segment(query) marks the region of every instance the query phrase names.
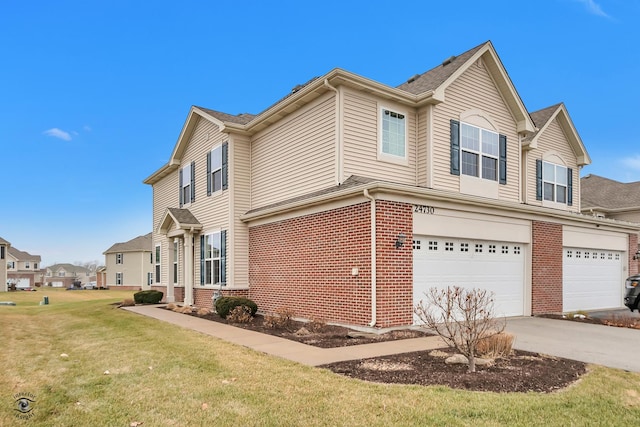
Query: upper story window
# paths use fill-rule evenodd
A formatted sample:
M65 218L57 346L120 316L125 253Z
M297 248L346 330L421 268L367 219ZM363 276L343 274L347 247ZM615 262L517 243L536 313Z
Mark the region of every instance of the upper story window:
M30 262L26 261L28 262L25 262L25 269L30 269Z
M549 201L560 203L567 203L568 176L567 167L547 162L543 162L543 199Z
M406 158L407 147L406 132L407 120L405 114L382 108L381 111L381 131L380 150L381 154L386 155L394 156L402 159Z
M497 172L499 152L499 136L497 133L474 126L463 123L461 123L461 135L460 139L461 157L461 170L462 174L487 179L493 181L497 181Z
M209 152L207 154L207 195L210 195L214 193L228 188L228 143L226 142L221 145L214 148Z
M549 202L571 206L572 204L573 192L572 183L573 179L572 174L572 169L562 165L537 159L536 164L537 183L536 192L536 198L545 202Z
M15 262L13 261L8 261L7 264L7 268L10 269L14 269L15 267Z
M452 175L465 175L498 182L502 184L507 184L507 137L496 132L451 119L450 126L450 134L451 156L450 167Z
M58 277L65 277L65 271L59 271L58 273Z
M33 267L35 271L36 270L38 269L38 264L36 263L35 262Z
M179 182L180 192L179 196L180 202L180 207L186 204L189 204L195 202L195 162L191 162L191 164L184 167L180 169L179 176Z
M0 246L0 259L5 259L5 246Z
M116 264L123 264L123 254L121 253L116 253Z

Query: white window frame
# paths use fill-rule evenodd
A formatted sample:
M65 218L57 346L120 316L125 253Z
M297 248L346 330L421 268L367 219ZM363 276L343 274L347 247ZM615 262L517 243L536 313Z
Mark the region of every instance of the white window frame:
M221 279L222 273L222 234L221 229L204 235L204 269L205 267L204 276L204 286L213 285L221 285L222 283ZM214 246L217 241L218 247L217 257L214 250ZM217 264L217 276L216 273L216 266Z
M155 248L155 262L154 267L155 279L155 283L157 284L161 283L161 245L156 245Z
M404 111L398 109L385 106L379 106L379 138L378 159L403 164L407 164L408 160L408 114ZM393 152L392 148L392 135L404 138L404 145L402 148L402 155ZM401 116L402 126L398 127L393 125L397 120L389 123L389 118L393 117L398 120L398 116ZM393 144L395 147L399 144Z
M222 191L222 146L221 144L211 149L211 154L211 194L217 193ZM219 187L216 190L216 182L215 178L217 173ZM216 161L219 164L215 164Z
M464 122L460 122L460 173L464 175L484 179L489 181L498 182L500 170L500 134L494 131ZM473 147L465 146L465 128L477 129L478 133L477 148ZM468 173L468 168L466 168L464 163L465 153L477 156L477 160L475 173ZM485 159L494 161L495 166L492 170L494 176L486 176L484 165ZM491 152L484 145L484 140L488 134L495 136L495 146L492 140L491 147L495 148L495 153Z
M25 264L25 269L30 269L30 262L26 261Z
M176 284L178 283L178 265L179 249L179 245L177 240L174 240L173 245L173 261L172 265L173 269L172 273L173 275L173 283Z
M192 201L191 198L192 193L191 188L191 163L181 168L182 174L182 186L181 188L183 205L191 204Z
M123 273L121 272L116 272L116 284L117 286L121 286L123 283Z
M116 253L116 264L123 264L123 254L121 253Z
M151 286L153 283L153 272L148 272L147 275L147 285Z
M544 202L548 202L557 203L563 205L567 205L568 199L568 168L563 165L543 160L542 163L542 198ZM563 188L564 200L559 200L558 195L558 188ZM553 177L548 175L549 168L553 168ZM550 189L547 188L549 184ZM550 191L553 194L549 194Z

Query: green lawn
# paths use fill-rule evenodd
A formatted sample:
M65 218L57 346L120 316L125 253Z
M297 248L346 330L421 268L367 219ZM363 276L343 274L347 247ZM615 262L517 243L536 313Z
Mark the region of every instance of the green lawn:
M446 388L372 384L345 378L325 370L299 365L114 308L112 302L132 297L133 292L113 291L47 291L2 293L0 301L16 301L17 307L0 306L0 362L3 368L0 380L0 425L77 426L128 426L133 422L144 422L143 427L160 426L371 426L414 425L459 426L534 425L557 426L636 425L640 419L640 375L595 366L580 382L566 390L552 394L503 394L457 391ZM16 394L35 395L31 420L21 420L16 417ZM50 305L37 305L44 295L49 295Z

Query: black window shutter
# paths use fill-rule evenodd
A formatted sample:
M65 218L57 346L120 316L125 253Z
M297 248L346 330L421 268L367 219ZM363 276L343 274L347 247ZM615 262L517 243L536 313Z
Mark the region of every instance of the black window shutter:
M224 286L226 285L226 263L227 241L227 234L226 230L221 230L221 251L220 266L221 278L220 276L221 285Z
M499 183L503 185L507 183L507 139L506 135L499 134Z
M182 207L184 202L183 199L183 190L182 192L183 184L183 172L182 167L179 171L179 203L180 207Z
M194 160L191 164L191 203L195 202L195 162Z
M459 121L454 120L450 120L450 143L451 147L450 162L450 173L453 175L460 175L460 125Z
M222 165L221 169L222 179L222 189L225 190L228 188L228 142L224 142L222 146Z
M201 234L200 239L200 284L204 286L205 280L205 247L204 242L205 238L204 234Z
M211 155L212 157L212 152L208 150L206 159L207 165L207 195L210 196L212 191L212 183L211 170L212 160Z
M536 199L538 200L542 200L542 191L543 187L542 183L543 179L542 172L542 160L537 159L536 162Z
M572 201L573 185L572 180L573 182L572 169L568 167L567 172L567 181L568 185L567 190L567 202L568 206L572 206Z

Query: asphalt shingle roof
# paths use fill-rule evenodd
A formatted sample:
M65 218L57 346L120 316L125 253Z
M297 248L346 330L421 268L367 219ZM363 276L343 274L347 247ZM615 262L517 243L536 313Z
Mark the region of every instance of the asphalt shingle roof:
M10 255L17 259L19 261L27 261L40 262L41 260L41 256L37 255L32 255L26 252L22 251L19 250L14 247L9 247L8 251Z
M199 225L200 224L196 217L187 209L172 208L168 208L168 210L178 223L183 224Z
M582 209L596 208L599 207L609 209L632 208L636 207L640 208L640 182L623 183L596 175L591 174L581 178L581 203Z
M126 242L118 243L114 244L107 250L103 253L109 253L134 252L145 251L149 252L152 251L152 233L148 233L148 234L140 236Z

